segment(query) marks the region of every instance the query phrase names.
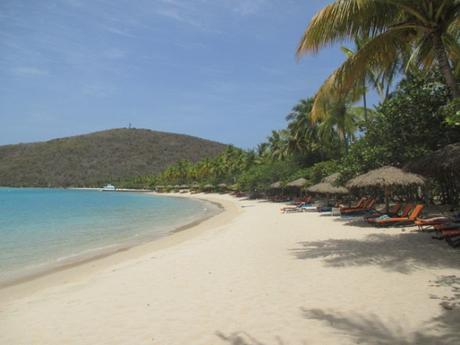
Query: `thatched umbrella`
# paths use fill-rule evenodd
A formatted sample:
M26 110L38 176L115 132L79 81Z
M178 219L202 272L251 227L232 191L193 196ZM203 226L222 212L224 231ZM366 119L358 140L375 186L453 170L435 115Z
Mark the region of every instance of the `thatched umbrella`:
M221 184L218 184L218 187L222 189L223 189L227 188L227 184L223 183L219 183Z
M443 148L428 154L421 158L407 164L403 169L405 170L421 174L427 176L435 177L440 176L448 172L460 171L460 143L456 143L454 144L448 145ZM455 174L459 177L460 177L460 174Z
M183 184L185 185L181 185L180 188L183 189L188 189L189 187L190 186Z
M304 178L300 178L287 184L286 186L290 187L294 187L301 188L306 185L308 181Z
M326 182L322 182L320 183L312 186L308 188L307 187L307 191L315 193L328 194L347 194L349 193L348 189L342 186L334 186L333 184Z
M280 189L282 186L282 184L279 180L278 182L272 183L270 186L271 189Z
M383 187L385 192L385 202L387 213L389 210L389 198L393 187L396 186L424 185L425 181L421 176L403 171L401 169L389 166L387 166L370 171L362 175L358 176L347 182L346 187L351 188L379 187Z
M205 190L210 190L214 189L214 185L210 184L206 184L203 188Z
M193 183L191 187L194 189L196 189L200 187L201 186L197 183Z
M239 189L239 184L235 183L237 184L230 185L228 188L233 191L238 191Z
M329 176L328 176L322 180L322 182L329 183L333 185L335 185L341 176L341 174L339 173L335 173Z

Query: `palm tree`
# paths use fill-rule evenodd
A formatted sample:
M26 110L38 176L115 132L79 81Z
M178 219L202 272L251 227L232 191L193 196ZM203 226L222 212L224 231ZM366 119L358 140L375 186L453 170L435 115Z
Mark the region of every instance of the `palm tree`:
M321 122L319 126L319 133L323 139L324 142L333 141L335 136L343 146L347 153L349 145L354 138L358 128L359 122L363 113L363 108L359 107L353 107L351 103L355 103L350 97L333 94L329 98L321 100L320 107L317 116L320 118Z
M268 145L270 152L270 158L277 160L281 160L285 159L288 155L289 150L288 152L289 133L286 129L277 131L273 130L271 135L268 139Z
M288 143L288 150L292 153L305 152L303 151L312 152L314 148L313 147L317 140L317 126L312 120L310 115L313 103L313 98L308 99L304 99L294 106L291 112L287 116L289 136Z
M397 74L401 69L402 62L398 59L388 66L388 70L383 70L369 67L364 72L361 83L358 82L357 87L362 93L364 117L365 123L368 123L367 91L369 86L376 90L382 102L389 96L390 88ZM365 36L355 37L354 44L355 42L355 51L342 45L341 49L347 57L348 60L353 57L370 39L368 35ZM327 97L331 90L322 89L322 94L319 94L318 97ZM335 75L336 71L327 79L333 79L335 80L339 77Z
M299 44L297 52L298 56L311 52L317 52L323 47L341 41L357 37L369 35L370 39L334 73L323 86L328 89L335 88L345 94L362 81L364 75L369 68L385 71L390 70L391 66L403 54L410 50L409 64L414 64L424 69L430 69L436 61L454 98L460 96L451 64L457 62L460 57L460 47L458 41L458 36L460 29L460 1L456 0L336 0L317 13L310 22Z

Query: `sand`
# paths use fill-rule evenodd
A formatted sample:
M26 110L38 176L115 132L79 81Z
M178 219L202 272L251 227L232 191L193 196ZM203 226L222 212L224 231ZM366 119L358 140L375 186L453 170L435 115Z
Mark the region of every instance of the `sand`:
M226 208L223 213L196 226L164 239L0 290L0 344L160 344L165 345L204 344L262 345L279 344L460 344L460 251L449 248L445 242L432 240L428 233L415 233L412 228L375 229L334 217L326 217L311 213L283 214L279 211L281 205L258 201L240 200L224 195L196 195L221 204Z

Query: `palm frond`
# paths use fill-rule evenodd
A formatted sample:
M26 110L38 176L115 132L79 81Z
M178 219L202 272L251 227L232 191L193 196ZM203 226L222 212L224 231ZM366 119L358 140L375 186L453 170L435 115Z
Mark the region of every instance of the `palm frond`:
M317 120L325 117L327 113L325 110L325 105L329 96L334 95L349 95L352 90L356 90L361 84L364 77L369 69L384 71L392 69L400 53L405 47L407 43L404 35L405 31L394 29L386 32L376 37L365 44L362 48L349 58L337 69L331 74L317 92L312 110L312 119Z
M297 53L298 57L309 52L318 52L322 47L333 44L348 38L364 35L374 36L382 31L388 24L393 22L398 10L396 6L383 1L363 0L337 0L333 3L328 5L317 13L310 22L303 35L298 46Z

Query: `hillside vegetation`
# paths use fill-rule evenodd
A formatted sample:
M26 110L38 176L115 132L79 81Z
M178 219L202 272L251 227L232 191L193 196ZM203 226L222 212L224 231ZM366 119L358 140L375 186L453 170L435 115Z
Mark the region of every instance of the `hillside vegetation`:
M97 186L109 182L114 182L132 176L158 173L172 164L185 159L195 162L208 157L214 157L225 149L226 145L211 141L185 135L167 133L141 129L125 129L108 130L89 134L52 140L45 142L0 146L0 186L50 186L54 187L79 186Z

